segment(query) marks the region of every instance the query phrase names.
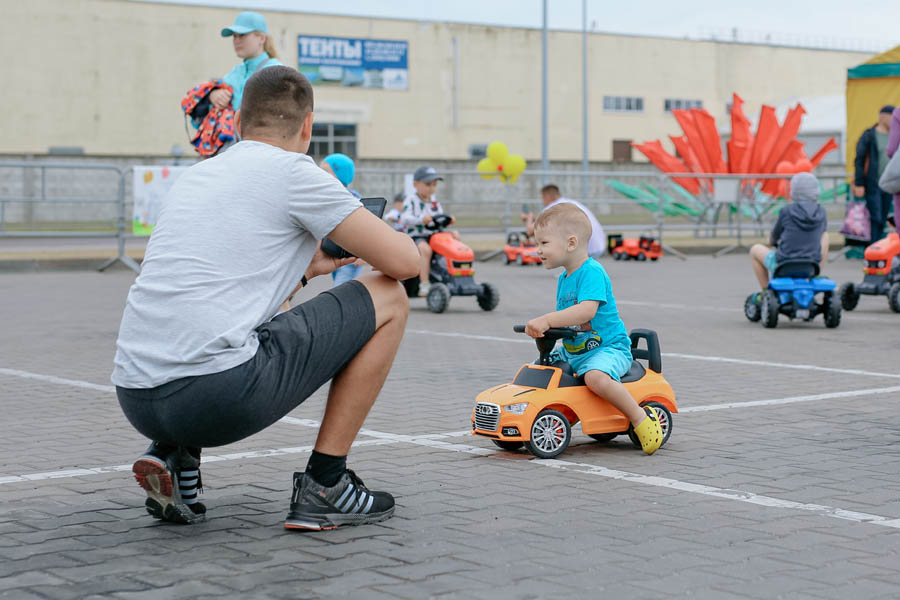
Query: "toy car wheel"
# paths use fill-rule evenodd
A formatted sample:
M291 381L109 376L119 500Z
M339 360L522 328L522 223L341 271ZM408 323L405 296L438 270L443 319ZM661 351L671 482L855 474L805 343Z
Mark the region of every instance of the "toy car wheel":
M640 261L646 261L647 257L645 253L643 252L639 252L636 257L637 260Z
M508 265L512 263L513 261L513 259L511 259L509 254L505 253L504 254L505 264Z
M761 317L764 327L769 328L775 328L777 324L779 308L779 301L778 296L774 290L767 289L763 295L761 302Z
M824 298L824 314L825 324L827 328L835 328L840 324L841 318L841 302L832 292L826 292Z
M756 300L756 293L752 293L747 298L745 302L744 309L745 315L750 322L758 322L761 318L761 306Z
M614 259L615 260L619 261L623 259L623 253L621 252L613 252L612 255Z
M602 433L598 434L588 434L590 437L599 442L608 442L612 440L620 434L618 433Z
M498 447L504 450L511 451L517 450L523 446L525 442L517 441L512 441L496 440L492 439L491 441Z
M663 434L663 439L660 447L666 444L671 434L673 426L672 414L666 406L658 402L653 401L641 404L642 408L646 406L652 406L656 411ZM642 447L640 441L634 431L633 425L628 428L628 436L632 443L638 448Z
M537 457L547 459L556 457L568 447L571 437L571 427L566 417L558 411L551 409L545 409L537 415L531 429L531 438L526 444L527 449Z
M524 264L524 259L522 254L521 253L516 256L516 264L521 266L522 265Z
M652 257L650 260L653 262L657 261L659 257Z
M895 312L900 313L900 283L895 283L888 289L888 300L890 308Z
M852 311L857 306L860 296L859 292L856 289L854 284L849 282L842 285L839 290L839 295L841 304L844 310Z
M442 283L431 283L426 300L427 305L429 310L434 313L441 313L445 311L448 306L451 294L448 287Z
M477 296L477 302L480 308L486 311L492 311L499 303L500 296L499 291L493 284L487 283L482 283L481 292Z

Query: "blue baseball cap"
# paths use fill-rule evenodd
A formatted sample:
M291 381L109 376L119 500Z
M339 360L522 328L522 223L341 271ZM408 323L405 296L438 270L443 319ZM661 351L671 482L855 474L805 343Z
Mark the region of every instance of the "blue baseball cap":
M232 25L221 30L221 37L228 37L236 34L246 34L253 31L257 31L268 34L268 30L266 20L261 14L251 11L246 11L238 14Z
M325 157L322 161L327 163L332 169L338 180L346 187L353 181L355 174L355 168L353 160L347 155L340 153L335 153Z

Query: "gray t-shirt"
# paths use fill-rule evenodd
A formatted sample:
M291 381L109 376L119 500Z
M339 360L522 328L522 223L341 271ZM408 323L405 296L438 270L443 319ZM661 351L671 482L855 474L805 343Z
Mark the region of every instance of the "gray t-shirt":
M308 157L256 141L242 141L217 157L196 164L180 176L162 203L158 221L147 247L142 270L129 292L119 332L112 383L125 388L152 388L183 377L217 373L246 362L255 355L259 344L254 329L272 318L306 271L319 241L362 204L332 176L321 169Z

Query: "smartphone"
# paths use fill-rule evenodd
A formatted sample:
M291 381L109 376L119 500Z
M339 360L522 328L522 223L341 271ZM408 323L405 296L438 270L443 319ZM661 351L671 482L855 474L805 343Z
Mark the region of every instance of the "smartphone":
M380 219L382 218L386 205L386 199L382 197L374 197L372 198L365 198L361 199L362 205ZM322 250L331 256L340 259L352 257L355 256L348 252L327 237L322 240Z

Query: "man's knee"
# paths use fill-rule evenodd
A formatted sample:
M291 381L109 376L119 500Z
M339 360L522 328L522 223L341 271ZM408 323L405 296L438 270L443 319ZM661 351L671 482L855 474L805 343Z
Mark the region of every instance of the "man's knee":
M401 317L405 318L409 311L409 301L405 289L401 283L380 273L371 273L362 276L357 279L367 288L372 300L376 315L376 322L378 326L389 320Z

